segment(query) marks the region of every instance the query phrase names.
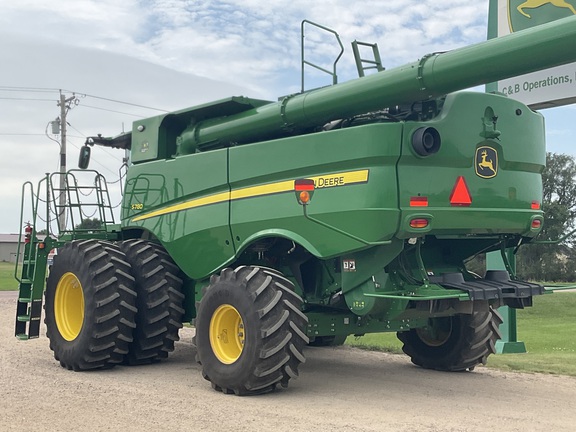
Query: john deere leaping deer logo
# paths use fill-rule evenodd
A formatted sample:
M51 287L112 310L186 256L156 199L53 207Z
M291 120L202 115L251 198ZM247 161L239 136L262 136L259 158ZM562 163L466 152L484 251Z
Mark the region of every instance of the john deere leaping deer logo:
M508 11L510 27L512 31L518 31L558 19L576 14L576 0L508 0Z
M538 8L544 5L549 4L555 6L559 8L566 8L571 10L573 14L576 14L576 10L571 4L564 0L528 0L517 6L517 10L523 15L531 19L531 16L523 9L533 9Z
M476 149L475 160L475 171L478 176L486 179L495 177L497 175L498 167L498 158L496 150L494 148L487 146L483 146Z

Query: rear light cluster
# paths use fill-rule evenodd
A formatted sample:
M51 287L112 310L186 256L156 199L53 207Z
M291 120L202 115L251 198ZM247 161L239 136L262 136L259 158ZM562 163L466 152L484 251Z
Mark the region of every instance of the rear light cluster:
M452 206L471 206L472 200L467 184L463 176L459 176L457 179L453 189L450 196L449 201ZM425 196L414 196L410 198L410 207L428 207L428 198Z
M469 207L472 203L472 198L464 176L458 176L449 198L450 205L460 207ZM409 225L411 228L420 229L427 228L431 221L419 215L410 220ZM409 207L428 207L429 203L427 196L418 195L410 197ZM540 229L542 225L542 219L534 219L531 223L531 229ZM531 201L531 210L541 210L541 203L538 201Z

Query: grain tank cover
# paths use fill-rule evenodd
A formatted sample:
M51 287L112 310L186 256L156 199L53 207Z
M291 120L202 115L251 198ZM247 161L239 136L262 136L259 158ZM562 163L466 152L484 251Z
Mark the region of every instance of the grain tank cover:
M179 132L198 125L208 119L217 119L221 121L228 117L273 103L270 101L255 99L240 96L228 98L141 120L134 122L132 134L132 162L136 163L149 161L162 158L169 158L182 153L184 149L189 153L193 153L197 150L191 145L186 145L181 149L182 140L179 136Z

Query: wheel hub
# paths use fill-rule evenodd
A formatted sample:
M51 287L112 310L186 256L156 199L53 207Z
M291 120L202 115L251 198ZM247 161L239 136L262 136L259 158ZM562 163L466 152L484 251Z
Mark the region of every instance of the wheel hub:
M452 321L450 317L443 318L438 318L430 319L427 327L415 329L420 339L427 345L431 347L438 347L443 345L450 337L452 333Z
M79 335L83 325L84 317L84 299L82 286L78 278L72 272L67 272L59 280L56 288L54 302L54 311L56 324L60 334L65 340L70 341L74 340Z
M244 325L240 313L231 305L225 304L218 307L214 312L210 322L209 334L212 351L219 361L225 364L232 364L238 360L243 350L245 339Z

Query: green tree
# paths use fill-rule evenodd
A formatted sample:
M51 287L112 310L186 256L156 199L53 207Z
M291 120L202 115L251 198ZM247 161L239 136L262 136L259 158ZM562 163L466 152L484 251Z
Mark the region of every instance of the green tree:
M565 235L574 228L576 220L576 159L572 156L564 154L547 153L547 160L546 167L543 173L543 193L542 208L544 212L544 226L537 240L555 240ZM543 281L561 281L576 280L576 268L573 264L576 257L573 240L570 238L557 245L529 245L521 248L517 256L517 272L520 278Z
M101 229L102 225L102 221L97 218L86 218L79 224L77 224L75 228L79 230L97 230Z

